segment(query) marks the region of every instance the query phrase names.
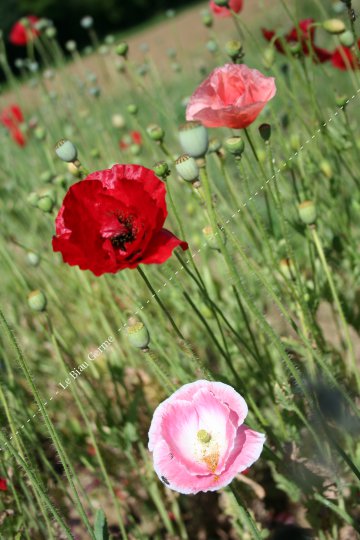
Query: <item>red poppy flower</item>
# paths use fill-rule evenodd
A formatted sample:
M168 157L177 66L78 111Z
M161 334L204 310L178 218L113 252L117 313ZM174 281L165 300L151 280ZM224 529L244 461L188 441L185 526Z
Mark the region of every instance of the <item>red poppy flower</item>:
M19 106L15 105L11 105L3 110L0 116L0 122L8 129L13 140L20 146L25 146L26 142L25 138L19 126L24 120L22 112Z
M355 55L350 48L343 46L339 46L334 52L331 59L332 64L337 68L341 70L355 69L359 69L360 65L359 61ZM360 38L358 41L358 45L360 48Z
M4 478L0 477L0 491L7 491L8 487L7 486L7 480Z
M23 46L40 35L40 33L35 26L39 20L35 15L30 15L18 21L14 24L10 32L9 41L13 44L19 46Z
M61 251L64 261L72 266L76 265L85 270L89 270L98 276L107 273L114 273L126 268L135 268L140 264L160 264L166 261L178 245L184 250L189 246L163 227L167 214L165 184L156 177L153 171L138 165L114 165L111 169L94 172L84 180L72 185L69 189L56 219L56 234L53 238L53 251Z
M216 69L199 86L189 100L186 111L186 119L190 121L197 120L207 127L228 127L234 129L242 129L248 127L258 116L269 100L273 98L276 92L275 78L265 76L256 69L251 69L244 64L226 64Z
M230 0L229 3L229 8L225 7L219 6L213 1L215 0L211 0L210 3L210 7L212 11L216 16L224 18L225 17L230 17L231 15L231 11L238 13L242 10L243 6L243 0Z
M120 140L119 144L120 148L124 150L128 148L129 148L130 144L134 144L141 145L142 143L142 137L140 132L136 131L131 131L129 135L128 135L126 139L124 138Z
M286 35L281 38L276 38L273 42L276 48L280 53L285 54L284 41L289 44L301 42L302 49L304 56L313 56L314 61L322 63L331 59L333 53L315 45L315 27L311 25L314 23L314 19L309 18L299 21L299 28L295 27L290 30ZM267 41L272 41L277 32L271 30L263 29L262 30L263 35Z
M26 145L26 140L22 132L19 128L15 127L10 129L10 134L12 138L18 145L22 147Z

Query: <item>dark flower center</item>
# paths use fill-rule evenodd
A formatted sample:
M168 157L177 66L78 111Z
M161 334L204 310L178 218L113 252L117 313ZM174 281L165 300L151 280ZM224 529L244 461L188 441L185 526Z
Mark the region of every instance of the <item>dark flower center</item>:
M113 247L117 249L124 251L126 250L125 245L127 243L133 242L136 237L136 231L133 226L133 218L130 216L125 217L121 215L118 215L117 218L122 227L119 232L110 239Z

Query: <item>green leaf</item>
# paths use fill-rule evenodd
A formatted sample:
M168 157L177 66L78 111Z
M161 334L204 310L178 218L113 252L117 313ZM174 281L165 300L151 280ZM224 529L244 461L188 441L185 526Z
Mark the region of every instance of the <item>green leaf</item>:
M94 531L96 539L97 540L109 540L109 535L106 517L103 511L104 510L98 509L95 518L95 524Z

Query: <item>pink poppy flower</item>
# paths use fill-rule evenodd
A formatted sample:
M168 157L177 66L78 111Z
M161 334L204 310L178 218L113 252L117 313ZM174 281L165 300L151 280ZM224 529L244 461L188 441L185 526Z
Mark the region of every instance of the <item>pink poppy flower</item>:
M158 406L154 413L149 432L149 449L153 454L154 469L161 481L171 489L184 494L193 494L203 491L215 491L229 484L237 474L251 466L260 457L265 439L264 435L253 430L242 424L248 412L247 403L232 387L222 383L200 380L183 386Z
M210 7L212 11L216 16L224 18L226 17L230 17L231 15L231 11L229 10L235 11L233 12L238 13L242 10L243 6L243 0L230 0L229 3L229 8L225 7L219 6L213 1L215 0L211 0L210 3Z
M245 65L226 64L221 67L215 68L206 80L202 82L191 97L187 106L186 117L188 121L195 120L200 121L205 127L226 127L236 129L246 128L256 119L269 100L273 98L276 92L275 78L267 77L255 69L251 69Z

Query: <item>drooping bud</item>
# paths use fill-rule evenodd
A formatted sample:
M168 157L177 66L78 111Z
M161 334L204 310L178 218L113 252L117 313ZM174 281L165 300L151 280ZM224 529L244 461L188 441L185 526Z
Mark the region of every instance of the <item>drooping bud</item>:
M275 59L275 52L273 48L274 47L267 47L264 51L262 59L262 62L265 68L266 69L270 69L274 63Z
M127 327L126 328L128 339L131 345L142 350L147 350L150 342L150 336L148 331L146 327L141 320L134 316L128 319Z
M304 201L298 205L298 210L300 218L303 223L307 225L313 225L316 221L317 215L315 203L312 201Z
M225 140L224 145L225 148L228 152L237 157L240 158L243 152L244 152L245 144L243 140L240 136L233 136L235 137L230 137Z
M135 116L138 112L138 106L135 104L129 104L127 107L127 109L128 113Z
M346 29L346 27L343 21L339 19L328 19L322 23L324 30L333 35L335 35L343 33Z
M116 46L115 50L116 54L125 58L127 57L129 47L127 43L125 42L121 42Z
M33 290L28 296L28 304L30 308L34 311L41 312L45 310L46 309L47 301L45 294L40 290Z
M182 154L175 162L175 166L178 173L185 181L192 182L196 182L199 177L199 168L194 158L186 154Z
M349 48L353 46L355 43L355 38L354 33L349 30L347 30L340 34L339 39L340 43L344 46Z
M209 145L208 132L206 128L199 122L195 121L185 123L179 127L179 140L182 147L183 151L192 157L196 158L203 157L206 153Z
M74 163L77 159L77 149L73 143L69 140L61 139L56 143L55 148L55 152L60 159L65 162L70 163Z
M270 140L271 134L271 125L266 123L264 123L259 126L259 131L260 135L265 142L267 142Z
M159 177L165 179L170 173L170 169L168 165L165 161L160 161L156 163L153 168L154 173Z
M225 45L225 51L228 56L234 61L241 57L243 54L243 47L242 43L238 40L229 40Z
M150 138L155 141L160 143L163 141L165 134L164 130L161 127L156 124L150 124L146 129L147 132Z

